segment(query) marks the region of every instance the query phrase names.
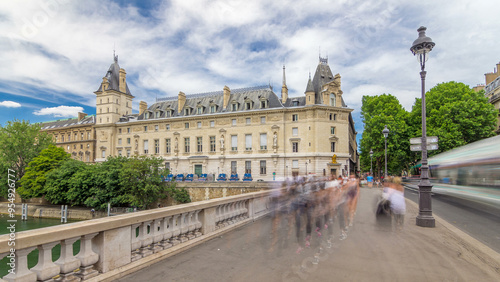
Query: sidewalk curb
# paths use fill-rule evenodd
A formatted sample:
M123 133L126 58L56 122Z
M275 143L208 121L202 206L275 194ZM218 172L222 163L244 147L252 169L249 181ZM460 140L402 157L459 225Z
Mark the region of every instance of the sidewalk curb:
M438 216L433 214L433 216L437 222L454 234L467 246L469 247L468 249L482 261L486 264L495 269L497 273L500 273L500 254L483 243L474 238L446 221L442 218ZM418 211L418 204L408 199L406 199L406 204L415 207Z

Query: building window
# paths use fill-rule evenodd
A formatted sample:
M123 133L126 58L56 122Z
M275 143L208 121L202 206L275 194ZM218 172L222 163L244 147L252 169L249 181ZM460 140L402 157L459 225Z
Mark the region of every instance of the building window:
M74 133L74 141L77 141L77 135L78 137L77 133Z
M232 105L232 111L237 111L237 105L238 104L234 103Z
M232 119L232 125L235 126L236 124L236 119Z
M159 125L155 125L155 131L158 131L159 129Z
M165 139L166 149L166 153L169 154L171 153L171 139L169 138L167 139Z
M237 174L237 161L231 161L231 174Z
M292 160L292 168L297 169L299 168L299 164L298 160Z
M189 123L185 123L185 129L189 129Z
M298 106L299 104L299 102L297 101L293 101L292 104L294 106ZM310 100L310 95L309 97L309 102Z
M266 122L266 117L264 116L262 117L261 118L261 124L265 124Z
M144 132L147 132L148 128L148 126L144 126Z
M331 95L330 93L330 106L336 106L336 95L332 93Z
M67 145L67 151L70 151L70 145Z
M245 173L247 174L251 174L251 161L245 161Z
M189 153L190 151L190 139L191 138L188 137L184 138L185 149L185 153Z
M252 102L246 102L245 105L245 109L247 110L251 110L252 108Z
M55 136L54 139L57 144L58 141L58 136Z
M190 114L190 110L191 109L187 108L185 110L185 115L189 115Z
M260 136L260 149L263 150L267 150L267 134L265 133L261 133Z
M245 137L245 150L249 151L252 150L252 135L250 134L246 134Z
M131 138L127 138L127 144L131 144Z
M122 133L122 129L120 129L122 128L118 129L118 133L121 134ZM83 137L82 138L83 140Z
M331 142L331 152L335 152L335 142Z
M127 149L127 157L130 157L131 153L131 150L129 149Z
M249 125L251 124L251 118L246 118L246 124Z
M298 151L298 142L292 142L292 152L297 153Z
M61 138L61 142L64 142L64 135L62 135Z
M202 107L198 107L197 110L197 114L202 114L203 110L203 108Z
M331 134L334 135L335 133L335 127L331 127Z
M168 173L172 172L170 170L170 162L165 162L165 169L166 169L170 172Z
M68 142L72 141L71 140L71 136L72 135L68 134Z
M267 100L262 100L260 101L261 105L261 108L267 108Z
M160 152L160 146L159 141L160 140L156 139L154 141L155 150L155 154L159 154Z
M215 136L210 136L210 152L215 152L216 150L216 141Z
M215 122L214 121L210 121L210 127L215 127Z
M101 155L103 159L104 158L106 157L106 150L102 150L101 154L102 153Z
M144 154L148 154L148 150L149 152L148 147L148 140L144 140L143 144L144 146Z
M86 157L86 162L89 162L90 160L90 155L87 154Z
M171 117L171 112L172 111L168 110L166 112L166 117Z
M144 115L144 119L148 119L149 117L149 112L145 112Z
M336 120L336 116L338 115L335 114L330 114L329 117L330 120Z
M127 128L127 133L130 133L131 132L131 128Z
M76 143L74 146L74 150L76 150Z
M266 162L265 160L261 160L260 163L260 173L261 175L265 175L267 174L266 171L267 171L266 166Z
M292 117L292 121L298 121L298 114L293 114Z
M80 149L83 149L83 144L80 144Z
M159 118L160 117L160 113L161 112L157 111L155 113L155 118Z
M200 128L202 127L202 123L201 122L197 122L197 127Z
M296 127L294 128L292 128L292 136L298 136L298 128Z
M120 137L118 140L118 145L121 145L122 144L122 140Z
M233 151L237 151L237 135L231 135L231 150Z
M91 138L91 132L87 132L87 140L90 140Z
M210 107L210 113L215 113L216 109L216 107L217 106L213 105L211 106Z
M202 137L197 137L197 152L201 152L203 151L202 146Z
M170 124L166 124L166 131L169 131L170 129Z
M118 156L122 156L122 150L118 150Z
M82 131L81 135L81 139L83 142L84 138L84 133Z

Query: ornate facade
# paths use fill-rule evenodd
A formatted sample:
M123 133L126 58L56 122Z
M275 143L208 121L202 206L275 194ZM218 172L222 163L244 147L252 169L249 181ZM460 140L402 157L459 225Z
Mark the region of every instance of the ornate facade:
M89 163L93 163L95 159L95 146L96 142L95 135L95 131L93 127L95 123L95 115L89 116L84 113L79 113L77 118L62 119L60 120L42 123L40 124L41 130L49 133L52 137L57 146L63 148L66 152L70 153L72 158Z
M283 81L280 98L269 85L231 90L227 85L220 91L189 95L179 92L178 96L158 99L150 106L141 101L139 114L132 114L132 96L126 83L126 71L119 67L117 56L96 93L96 161L103 161L109 156L155 155L164 159L166 167L175 173L239 174L241 180L244 173L251 173L254 180L271 180L275 177L283 177L313 173L317 175L345 175L357 172L358 160L355 130L350 108L343 101L339 74L333 75L326 59L321 58L312 81L310 77L303 97L289 97L283 67Z
M485 83L486 81L485 87L477 86L473 88L477 91L484 89L485 95L488 99L489 103L493 104L495 108L498 112L497 121L497 127L495 132L500 135L500 63L497 63L495 72L487 73L485 75Z

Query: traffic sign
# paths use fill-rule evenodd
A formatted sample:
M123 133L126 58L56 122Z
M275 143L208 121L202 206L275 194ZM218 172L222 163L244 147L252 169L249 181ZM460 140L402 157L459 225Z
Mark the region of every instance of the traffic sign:
M416 144L418 145L411 145L410 148L411 151L421 151L422 149L422 148L421 144ZM427 144L427 150L437 150L438 148L438 144L436 144L430 143L432 144Z
M436 136L429 136L425 138L427 139L426 140L427 144L433 143L437 143L438 141L438 137ZM417 137L415 138L411 138L410 140L410 144L421 144L422 142L422 137Z

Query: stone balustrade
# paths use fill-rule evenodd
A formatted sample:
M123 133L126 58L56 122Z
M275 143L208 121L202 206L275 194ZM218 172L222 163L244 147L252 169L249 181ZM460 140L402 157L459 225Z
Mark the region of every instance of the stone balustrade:
M222 232L252 221L269 212L268 204L269 190L251 193L144 211L128 214L73 223L16 233L15 244L15 272L5 276L0 281L76 281L87 280L98 281L107 273L116 272L134 264L134 269L140 268L141 261L154 254L159 258L168 256L170 248L184 245L189 246L189 242L211 238ZM0 235L0 260L10 254L9 235ZM39 251L37 266L28 269L27 255L37 248ZM58 243L61 247L61 253L58 260L52 262L52 250ZM74 243L80 244L80 252L76 255L72 254Z

